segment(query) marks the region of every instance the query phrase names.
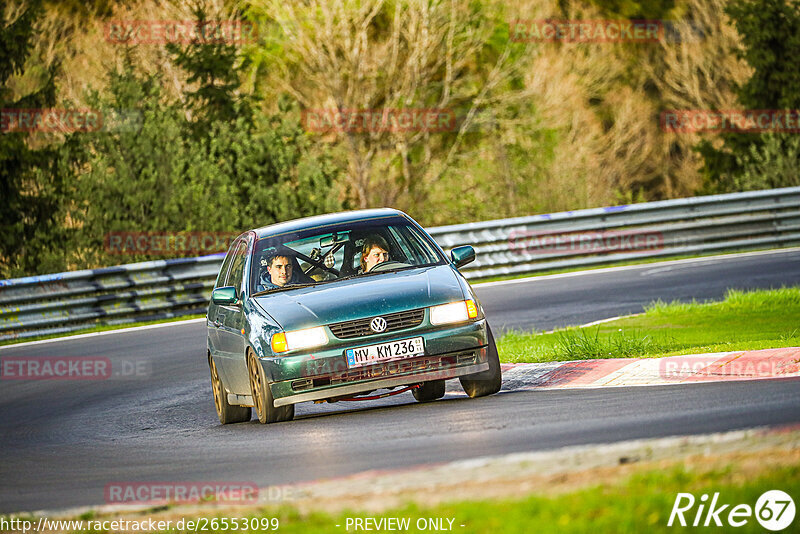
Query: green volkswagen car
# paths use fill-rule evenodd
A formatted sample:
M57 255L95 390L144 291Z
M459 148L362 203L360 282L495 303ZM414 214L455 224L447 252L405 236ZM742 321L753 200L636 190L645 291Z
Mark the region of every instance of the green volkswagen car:
M242 233L232 244L222 264L207 313L207 353L214 401L221 424L249 421L253 407L261 424L293 420L295 404L302 402L329 402L372 399L409 391L421 403L444 397L446 380L458 378L467 395L474 398L497 393L501 386L501 370L494 339L476 295L458 269L476 258L472 246L457 246L448 257L424 229L407 215L397 210L379 209L348 212L298 219Z

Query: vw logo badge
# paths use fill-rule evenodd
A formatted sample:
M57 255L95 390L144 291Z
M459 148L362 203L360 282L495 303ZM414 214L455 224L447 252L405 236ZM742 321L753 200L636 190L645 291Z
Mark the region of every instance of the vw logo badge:
M385 331L387 327L387 321L382 317L376 317L370 321L370 327L373 332L378 333Z

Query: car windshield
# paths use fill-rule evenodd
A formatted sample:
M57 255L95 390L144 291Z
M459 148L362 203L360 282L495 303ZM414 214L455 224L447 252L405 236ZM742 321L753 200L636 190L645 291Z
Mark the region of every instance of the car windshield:
M327 226L260 238L253 252L250 285L251 293L257 293L287 290L292 288L334 282L341 279L440 264L446 261L426 234L404 218L394 217L388 219L369 220Z

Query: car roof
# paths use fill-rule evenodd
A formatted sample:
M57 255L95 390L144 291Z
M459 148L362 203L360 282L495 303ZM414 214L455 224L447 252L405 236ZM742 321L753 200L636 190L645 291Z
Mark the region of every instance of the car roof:
M380 208L378 209L371 209L348 211L307 217L278 223L252 230L256 233L257 238L267 237L287 233L295 232L321 226L342 223L398 216L407 217L402 211L390 208Z

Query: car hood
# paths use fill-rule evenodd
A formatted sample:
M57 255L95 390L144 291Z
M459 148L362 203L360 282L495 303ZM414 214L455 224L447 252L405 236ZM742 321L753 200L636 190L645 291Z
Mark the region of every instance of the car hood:
M462 290L453 270L448 264L365 276L337 282L330 282L311 287L284 291L256 297L256 302L286 330L292 330L362 318L456 301L464 298Z

